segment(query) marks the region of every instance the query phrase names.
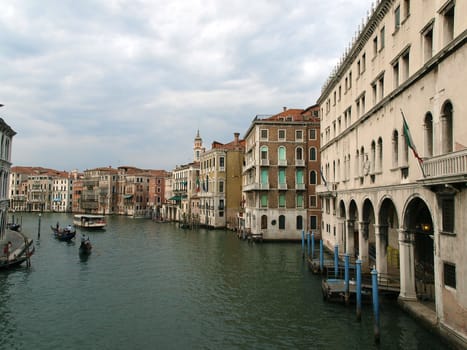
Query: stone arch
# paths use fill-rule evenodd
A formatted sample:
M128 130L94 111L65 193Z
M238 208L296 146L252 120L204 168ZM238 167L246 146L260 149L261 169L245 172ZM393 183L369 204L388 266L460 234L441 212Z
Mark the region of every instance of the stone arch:
M376 241L375 228L376 220L374 208L372 201L368 198L363 200L362 209L362 219L360 223L360 229L361 233L359 237L359 244L360 258L362 261L362 266L367 268L371 266L376 265Z
M424 121L425 141L425 157L429 157L433 156L433 139L434 141L433 132L433 117L431 113L429 112L428 111L425 115Z
M454 123L453 118L453 104L448 100L444 102L441 111L440 119L441 127L441 153L443 154L448 153L453 151L453 127Z
M359 253L359 227L358 223L359 217L358 207L355 200L353 198L349 204L348 208L347 233L346 243L347 247L347 253L351 255L352 257L356 258Z
M381 200L379 207L378 220L378 225L380 241L377 264L378 271L381 273L399 276L400 272L399 243L398 228L400 227L399 223L399 219L396 207L393 201L389 196L385 196Z
M416 294L417 298L434 302L435 298L434 277L434 238L433 215L424 199L417 195L408 198L403 214L403 231L404 241L409 250L409 253L412 253L413 259L406 259L404 267L401 262L401 271L412 271L413 275L409 279Z

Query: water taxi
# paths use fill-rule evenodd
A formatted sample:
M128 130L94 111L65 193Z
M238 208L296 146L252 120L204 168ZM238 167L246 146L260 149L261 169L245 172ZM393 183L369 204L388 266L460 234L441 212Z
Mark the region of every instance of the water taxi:
M78 215L74 215L73 224L78 227L88 229L92 229L96 230L105 228L107 224L104 216L102 215L80 214L76 214Z

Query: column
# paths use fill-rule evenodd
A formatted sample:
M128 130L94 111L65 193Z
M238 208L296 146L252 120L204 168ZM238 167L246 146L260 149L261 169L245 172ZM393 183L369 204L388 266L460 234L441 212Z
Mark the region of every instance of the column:
M368 222L362 221L359 224L359 258L362 262L362 271L364 272L368 272L369 270L369 266L368 245Z
M376 241L375 243L376 247L376 270L380 273L387 274L387 250L386 252L388 227L387 225L374 225Z
M400 257L400 293L399 298L406 300L416 300L415 281L415 267L414 256L413 235L404 229L398 229L399 235Z
M349 254L351 257L355 257L354 237L354 220L347 220L346 223L347 227L346 234L346 242L345 253Z

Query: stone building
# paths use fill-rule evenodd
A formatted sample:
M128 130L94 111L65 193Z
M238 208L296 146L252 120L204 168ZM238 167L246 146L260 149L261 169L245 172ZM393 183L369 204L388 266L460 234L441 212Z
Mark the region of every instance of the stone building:
M311 187L315 187L319 182L318 172L319 164L318 160L306 161L311 158L308 152L312 149L309 137L317 138L319 134L319 125L318 120L309 110L295 109L284 108L282 113L264 118L255 117L245 135L245 159L243 169L243 189L244 211L243 215L245 230L252 234L262 234L264 240L299 240L302 234L309 226L307 219L309 204L308 194ZM315 214L319 217L313 219L318 222L320 215L318 206ZM313 163L314 169L307 168Z
M244 146L244 142L239 139L239 133L234 133L234 140L226 145L216 141L212 143L211 149L202 153L200 159L200 176L196 179L195 186L197 192L200 199L200 224L210 227L217 228L227 228L232 229L237 228L238 224L237 216L240 209L242 199L241 180Z
M467 2L448 0L380 0L371 12L325 84L319 99L321 122L321 160L326 183L317 190L323 201L322 233L325 244L332 249L337 244L340 250L360 259L365 272L374 266L381 275L394 275L400 278L400 302L407 307L421 300L431 305L439 330L466 345L467 341L467 235L467 218L463 214L467 209L467 129L466 125L467 103L463 86L467 80L466 60L467 54Z
M5 234L5 230L7 226L8 220L9 194L10 175L11 167L11 155L12 141L16 133L4 120L0 118L0 189L0 240Z

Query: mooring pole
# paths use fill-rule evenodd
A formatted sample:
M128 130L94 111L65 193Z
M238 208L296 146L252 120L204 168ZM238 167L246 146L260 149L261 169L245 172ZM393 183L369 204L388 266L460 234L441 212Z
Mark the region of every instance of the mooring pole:
M357 321L361 321L361 303L362 305L361 296L361 277L362 279L361 272L361 266L362 262L359 258L356 262L356 284L357 282L356 289L356 309Z
M38 240L40 237L41 221L41 213L39 213L38 216L38 238L37 236Z
M302 253L304 257L305 255L305 233L303 229L302 231Z
M375 268L371 271L372 281L372 292L373 300L374 322L374 338L376 343L380 343L380 332L379 311L379 306L378 285L378 274Z
M310 232L307 232L307 256L309 257L311 253L311 245L310 236Z
M323 245L323 241L324 240L320 239L320 272L323 273L324 267L324 258Z
M311 258L313 261L314 257L315 244L314 239L314 231L312 231L311 236Z
M349 254L347 253L345 253L344 258L344 272L345 290L345 303L348 304L349 302Z
M334 248L334 266L335 278L338 278L338 269L339 265L338 256L338 245L336 244Z

